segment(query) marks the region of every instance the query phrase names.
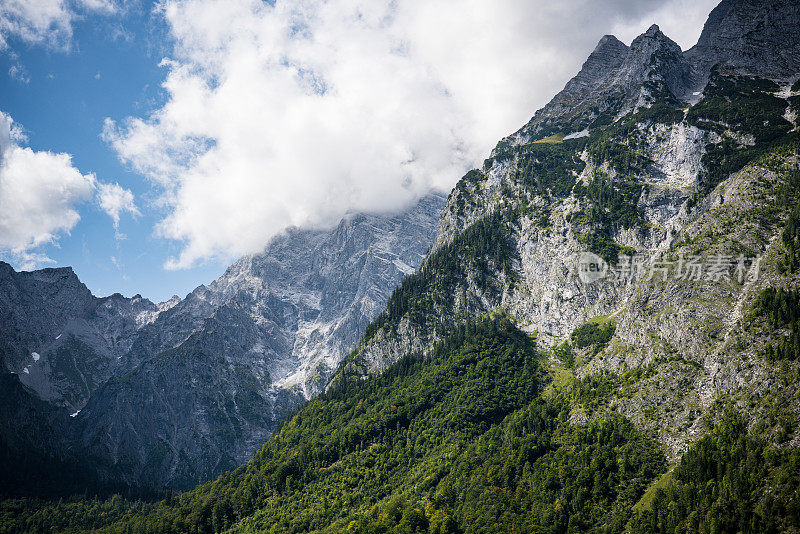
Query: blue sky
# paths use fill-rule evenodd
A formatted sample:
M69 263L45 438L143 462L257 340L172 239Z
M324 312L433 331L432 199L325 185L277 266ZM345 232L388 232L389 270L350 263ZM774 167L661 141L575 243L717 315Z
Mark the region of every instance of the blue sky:
M22 126L30 147L37 150L71 154L74 166L84 173L94 172L99 180L118 183L134 193L141 216L122 215L119 230L126 238L117 239L108 215L91 201L84 202L79 209L81 219L70 232L41 250L55 262L38 267L71 265L80 278L95 294L102 295L119 292L129 296L139 293L156 300L164 300L175 294L183 296L199 284L212 280L223 272L226 262L209 260L187 272L161 269L164 258L177 251L177 243L153 236L153 227L163 211L152 206L157 200L148 183L122 163L101 137L104 119L146 114L164 101L163 91L160 86L166 73L159 63L166 54L164 20L151 13L152 5L145 4L130 9L120 17L90 13L74 23L71 50L66 51L10 38L8 51L0 54L0 108ZM15 80L8 72L14 65L23 67L26 81ZM0 257L13 263L14 258L0 253Z
M694 43L715 0L565 0L558 3L523 0L464 0L456 10L451 0L158 0L4 0L0 5L0 258L19 268L71 265L94 294L141 294L158 302L213 280L237 257L262 250L271 238L290 226L330 227L349 211L395 212L431 189L448 191L465 171L481 162L500 138L516 130L575 74L603 34L614 33L627 43L655 22L685 49Z

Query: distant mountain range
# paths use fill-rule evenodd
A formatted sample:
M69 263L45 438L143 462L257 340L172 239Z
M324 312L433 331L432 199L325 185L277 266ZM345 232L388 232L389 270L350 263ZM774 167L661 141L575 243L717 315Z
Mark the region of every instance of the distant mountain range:
M117 294L103 298L95 298L69 267L20 273L0 262L0 356L7 372L32 395L61 410L47 409L41 429L58 428L54 435L44 429L15 442L54 456L67 455L101 473L103 479L148 486L187 488L245 462L269 436L283 417L322 389L344 355L351 351L367 324L379 313L395 286L418 266L434 239L437 220L445 197L431 194L400 215L353 214L345 218L333 230L291 230L273 240L262 253L242 258L209 286L200 286L185 297L156 305L138 295L130 299Z

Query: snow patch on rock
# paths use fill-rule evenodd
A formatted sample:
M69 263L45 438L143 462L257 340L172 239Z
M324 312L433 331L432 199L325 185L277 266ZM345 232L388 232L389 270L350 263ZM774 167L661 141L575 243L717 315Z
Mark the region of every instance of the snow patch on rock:
M565 136L563 140L581 139L580 138L588 137L590 133L588 129L585 129L580 131L571 133Z

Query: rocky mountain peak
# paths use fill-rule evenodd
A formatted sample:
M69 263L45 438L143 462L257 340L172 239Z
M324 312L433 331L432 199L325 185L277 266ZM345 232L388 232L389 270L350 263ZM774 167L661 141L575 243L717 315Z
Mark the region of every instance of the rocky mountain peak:
M728 71L780 81L795 80L800 69L800 33L797 22L800 18L800 0L723 0L710 14L696 46L686 52L686 56L695 69L699 85L704 85L713 66L719 64L724 65Z
M112 379L100 386L73 421L79 448L103 466L102 471L132 482L145 479L164 486L187 487L242 464L264 442L284 415L321 390L344 356L353 348L367 325L379 314L397 284L417 268L435 239L438 216L446 200L442 194L429 194L399 214L348 213L335 227L322 229L291 229L275 237L261 252L245 256L230 266L220 278L191 292L184 300L175 298L167 310L160 304L152 321L141 327ZM169 452L164 458L160 443L169 443ZM129 463L120 462L121 457L137 458Z
M634 39L630 47L631 51L638 53L647 52L651 53L659 49L665 48L671 51L677 50L680 54L681 49L675 42L664 34L658 25L653 24L649 29Z
M587 59L578 75L566 86L563 92L575 93L586 88L596 88L608 75L612 71L621 65L630 48L612 35L605 35L599 42L597 46Z
M455 328L463 317L501 311L536 336L538 344L569 349L586 328L598 332L602 323L621 343L604 355L586 353L585 365L569 354L564 362L582 378L609 371L625 373L634 368L657 372L676 386L642 380L639 400L631 402L626 384L609 406L613 413L621 408L643 424L651 424L657 411L665 449L676 459L701 432L700 420L691 410L709 408L715 400L737 390L744 407L753 393L767 390L757 373L778 375L779 365L768 367L763 349L750 342L749 307L767 283L772 292L797 285L796 269L780 258L796 256L792 208L797 186L796 90L767 81L720 74L689 109L686 94L695 82L694 59L706 61L701 67L710 69L721 56L743 67L759 67L752 74L779 72L790 59L782 50L795 48L800 19L796 12L799 0L755 2L726 0L709 22L700 45L687 55L654 24L627 47L612 37L604 37L577 76L520 131L501 141L482 169L468 172L455 188L444 211L442 240L418 273L391 299L386 312L366 333L347 371L377 373L405 354L428 350L447 328ZM624 257L632 254L651 266L665 260L674 266L685 253L705 259L746 253L759 266L761 254L772 262L761 278L710 279L701 287L686 278L635 281L626 274L583 283L580 262L586 251L605 256L610 272L626 272ZM679 370L667 363L680 353L697 362ZM682 411L683 435L671 433L676 424L666 422ZM569 416L583 422L590 421L580 406ZM800 74L800 66L787 69L793 82ZM785 329L774 337L788 347ZM768 221L759 214L769 209L777 218ZM798 360L794 349L786 349L784 358ZM777 193L792 182L792 193ZM675 400L687 408L666 406ZM486 250L498 251L491 261Z
M655 97L654 92L668 91L677 99L685 98L692 86L692 70L679 45L669 38L654 24L645 32L636 38L629 47L612 35L604 36L583 65L579 73L543 108L536 113L529 123L517 132L501 141L495 151L495 155L508 145L522 144L557 133L570 134L589 128L597 120L609 115L614 116L650 104Z
M800 70L800 33L797 22L800 18L800 0L724 0L711 12L697 45L685 52L655 24L635 39L629 47L611 35L604 36L575 77L521 129L500 141L494 151L493 157L514 145L523 144L557 134L572 134L591 128L598 120L602 123L636 109L648 106L661 96L687 102L706 85L712 67L721 63L730 72L781 81L795 81Z
M611 34L607 34L602 37L599 41L593 53L597 53L602 52L609 50L610 51L619 50L623 54L629 48L624 43L619 40L616 36Z
M634 40L617 77L618 83L624 91L631 95L639 93L640 97L636 103L630 102L628 106L639 107L648 103L641 98L641 89L645 84L660 85L675 97L681 99L688 94L691 84L691 67L684 57L680 46L661 31L658 25L653 24L649 29Z
M70 286L81 286L85 287L71 267L67 266L68 267L48 268L26 272L22 270L21 275L28 275L30 279L51 284L66 284Z

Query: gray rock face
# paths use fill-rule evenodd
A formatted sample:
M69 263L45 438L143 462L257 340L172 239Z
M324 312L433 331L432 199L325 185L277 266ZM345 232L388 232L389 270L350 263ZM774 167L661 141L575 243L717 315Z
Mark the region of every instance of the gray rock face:
M635 109L650 105L655 99L670 96L679 101L693 101L708 81L710 70L718 64L729 72L784 82L797 80L800 69L800 30L797 23L800 18L800 2L796 0L725 0L712 11L696 46L685 52L654 25L627 47L612 35L603 37L578 74L520 130L500 142L494 152L498 153L508 146L530 142L557 133L567 134L581 132L599 120L606 121L608 116L617 117Z
M187 488L245 462L269 436L284 415L320 391L371 320L381 311L395 286L419 265L435 238L438 217L446 197L433 193L398 215L353 214L346 217L332 230L291 230L273 240L262 253L240 259L212 284L199 286L182 300L175 298L157 305L137 295L130 300L118 294L96 299L70 268L17 273L5 263L0 263L0 355L9 377L8 385L20 399L35 394L30 406L60 406L68 409L40 409L39 426L54 429L42 434L40 451L57 456L66 449L96 466L104 478L134 485ZM24 446L18 435L24 427L11 412L0 418L0 432L11 448Z
M671 97L681 99L689 92L691 69L680 48L676 43L663 34L657 25L653 25L645 33L633 40L629 52L614 79L614 83L626 88L628 94L636 94L638 88L639 100L634 106L650 105L653 100L642 102L641 98ZM633 102L629 102L623 112L627 112L634 108ZM657 92L666 88L667 94Z
M654 25L645 33L635 39L629 48L615 37L608 35L602 38L579 72L566 86L519 131L500 142L494 153L501 151L505 146L530 142L557 133L568 134L580 132L604 117L609 121L619 115L652 103L656 97L663 97L665 93L677 99L683 98L689 91L691 85L691 67L684 57L679 46L667 37Z
M104 298L95 298L70 268L49 269L17 273L8 264L0 262L0 355L5 371L17 374L21 382L35 391L39 397L55 405L77 410L83 406L91 393L114 373L118 359L130 349L139 328L150 321L158 313L159 307L148 300L138 296L128 299L117 294Z
M219 309L201 328L182 344L144 362L133 371L111 379L92 396L84 410L75 418L73 430L77 435L73 447L92 460L104 478L140 485L144 483L160 487L187 488L239 466L266 440L285 414L304 400L301 395L272 387L268 371L272 363L266 353L253 354L247 343L261 334L246 311L230 305Z
M291 230L273 240L262 253L242 258L210 285L199 287L182 300L140 328L130 350L121 358L118 373L92 395L87 405L74 419L72 449L86 451L107 477L135 484L141 481L163 487L187 488L247 461L287 413L321 390L343 357L353 348L367 324L382 310L394 287L417 267L434 240L438 215L446 199L441 195L428 195L404 213L393 216L358 214L347 216L334 230Z
M700 44L685 55L654 26L627 47L612 38L604 38L576 78L517 133L501 141L481 171L470 171L453 190L443 211L434 251L456 242L488 214L500 213L512 222L499 227L514 249L502 262L513 264L514 277L509 277L504 266L466 252L459 264L474 267L455 272L446 262L423 263L421 291L432 303L421 318L399 313L370 331L349 362L354 373L378 373L410 351L427 351L460 318L502 311L528 332L536 332L538 344L551 348L569 340L574 329L590 321L616 323L616 337L603 352L576 354L573 371L580 376L641 370L643 376L610 396L609 406L657 433L672 459L703 432L702 416L721 395L727 395L756 419L771 410L763 398L779 398L771 408L787 410L795 417L800 388L780 386L781 366L765 362L748 323L748 307L764 287L797 287L797 276L780 273L782 221L788 214L780 189L800 161L794 136L797 87L759 82L765 88L736 103L751 120L731 125L702 114L715 112L701 106L682 113L694 100L742 98L716 84L705 86L705 95L692 94L723 54L735 68L723 68L719 79L743 87L752 82L730 74L754 74L784 81L800 78L800 68L778 50L794 48L800 23L796 2L764 2L765 9L743 2L724 2L709 21ZM586 236L599 227L584 222L593 209L602 209L611 222L602 235L621 249L635 252L640 266L615 265L618 274L587 283L579 277L579 258L590 246ZM618 193L626 182L642 185L636 196L622 202L642 214L642 224L624 225L619 208L601 207L586 194L586 188L598 180L616 181ZM583 141L552 139L553 144L527 144L542 137L601 127L591 123L602 114L619 125ZM742 157L740 167L731 165L708 192L702 179L718 161L707 154ZM692 257L707 269L703 278L681 278L679 256ZM708 277L715 261L741 266L743 276ZM666 112L635 115L632 111L659 103ZM759 140L764 124L780 130L769 142ZM725 35L737 45L713 52L719 35ZM543 191L547 173L557 173L556 186ZM648 268L670 264L666 279ZM580 172L563 163L577 159L585 163ZM616 152L597 149L605 142L615 143ZM767 21L774 21L782 35L766 28ZM629 165L635 153L642 155L641 164ZM587 414L573 413L574 421L587 421ZM452 318L451 324L440 327L442 317ZM764 34L776 40L766 45ZM745 8L753 8L751 21Z
M394 216L355 214L345 217L334 230L291 230L273 240L262 253L241 258L227 269L224 275L207 286L201 285L175 306L163 312L153 321L142 328L121 363L127 369L133 369L153 355L175 347L203 328L207 319L229 308L242 309L257 330L246 349L253 354L264 355L272 362L269 371L270 380L280 387L294 389L307 399L318 392L345 353L352 349L366 325L381 311L390 293L402 278L414 271L433 242L439 214L445 202L444 195L434 194L425 197L405 212Z
M529 139L540 131L559 127L566 117L575 116L579 120L572 130L578 131L583 124L594 119L600 113L606 110L602 107L611 104L601 94L611 86L614 75L622 65L629 52L629 47L610 34L602 38L577 75L543 108L537 112L528 124L514 135Z
M797 22L800 18L800 3L796 0L723 0L711 13L696 46L685 53L687 58L692 64L703 86L708 77L708 73L713 65L720 64L730 71L780 81L795 81L800 73L800 29Z

